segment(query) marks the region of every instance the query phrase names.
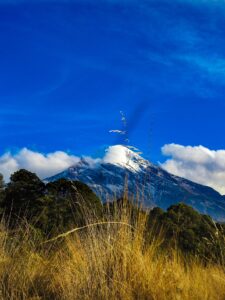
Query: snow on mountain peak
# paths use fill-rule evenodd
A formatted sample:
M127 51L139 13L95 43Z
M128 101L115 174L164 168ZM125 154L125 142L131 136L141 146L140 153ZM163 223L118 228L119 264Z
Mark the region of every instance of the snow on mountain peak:
M101 158L95 158L95 159L89 156L82 156L78 162L70 168L71 170L78 167L81 168L89 168L93 169L98 167L99 165L104 164L108 164L117 165L124 168L137 172L142 170L142 169L147 167L152 164L151 163L140 156L135 147L128 146L128 147L121 145L116 145L112 146L109 146L105 151L105 155Z
M113 145L115 146L111 146L106 149L106 153L103 159L104 164L105 163L118 164L122 166L136 171L140 171L140 167L142 166L146 166L147 165L147 161L146 161L137 153L133 151L127 147L122 145Z

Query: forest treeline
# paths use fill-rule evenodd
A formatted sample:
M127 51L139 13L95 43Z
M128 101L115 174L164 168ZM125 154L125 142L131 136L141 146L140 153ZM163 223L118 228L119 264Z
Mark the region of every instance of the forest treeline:
M81 227L96 222L115 220L125 210L130 213L130 224L135 229L135 222L140 217L145 220L144 232L146 245L157 238L162 237L161 249L176 249L182 253L185 257L196 257L205 262L213 262L224 264L225 252L225 224L214 222L210 216L200 214L191 207L183 203L179 203L171 206L165 211L157 207L149 211L142 209L140 205L134 204L125 197L110 203L102 204L100 200L88 186L81 182L61 179L48 183L44 183L37 175L26 170L22 169L12 174L9 183L5 184L1 175L0 178L0 208L1 220L9 230L14 230L25 223L29 224L38 232L44 236L52 237L76 227Z

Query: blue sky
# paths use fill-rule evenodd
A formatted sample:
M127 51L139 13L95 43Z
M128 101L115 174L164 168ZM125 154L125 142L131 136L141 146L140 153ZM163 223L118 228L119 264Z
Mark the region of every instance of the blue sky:
M72 1L40 1L0 0L0 139L1 155L8 151L18 151L24 147L44 154L60 150L77 155L83 154L97 156L105 146L121 143L122 139L108 131L112 129L121 129L120 110L126 115L130 143L143 151L145 157L149 158L154 162L166 160L160 150L163 145L174 143L182 145L201 145L214 150L225 149L225 141L223 137L225 130L224 116L225 112L225 3L221 1L179 0L169 1L131 1L106 1Z

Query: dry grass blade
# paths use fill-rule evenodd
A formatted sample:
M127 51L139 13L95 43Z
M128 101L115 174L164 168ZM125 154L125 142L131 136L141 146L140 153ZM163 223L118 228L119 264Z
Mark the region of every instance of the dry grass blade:
M67 237L69 235L75 232L81 231L81 230L96 226L105 225L122 225L127 226L133 229L136 229L133 226L127 223L123 222L111 221L107 221L109 222L98 222L90 224L80 227L75 228L59 235L55 237L44 242L43 243L43 244L47 243L52 242L61 238Z

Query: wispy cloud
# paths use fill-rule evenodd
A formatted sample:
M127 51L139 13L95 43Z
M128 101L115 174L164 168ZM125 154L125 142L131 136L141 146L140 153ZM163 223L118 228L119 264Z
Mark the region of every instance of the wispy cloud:
M188 63L189 65L198 69L203 72L205 76L210 76L211 79L215 81L219 79L224 81L225 79L225 57L220 56L222 57L216 56L214 57L210 56L206 56L197 54L195 55L179 55L175 58L177 59L184 62Z

